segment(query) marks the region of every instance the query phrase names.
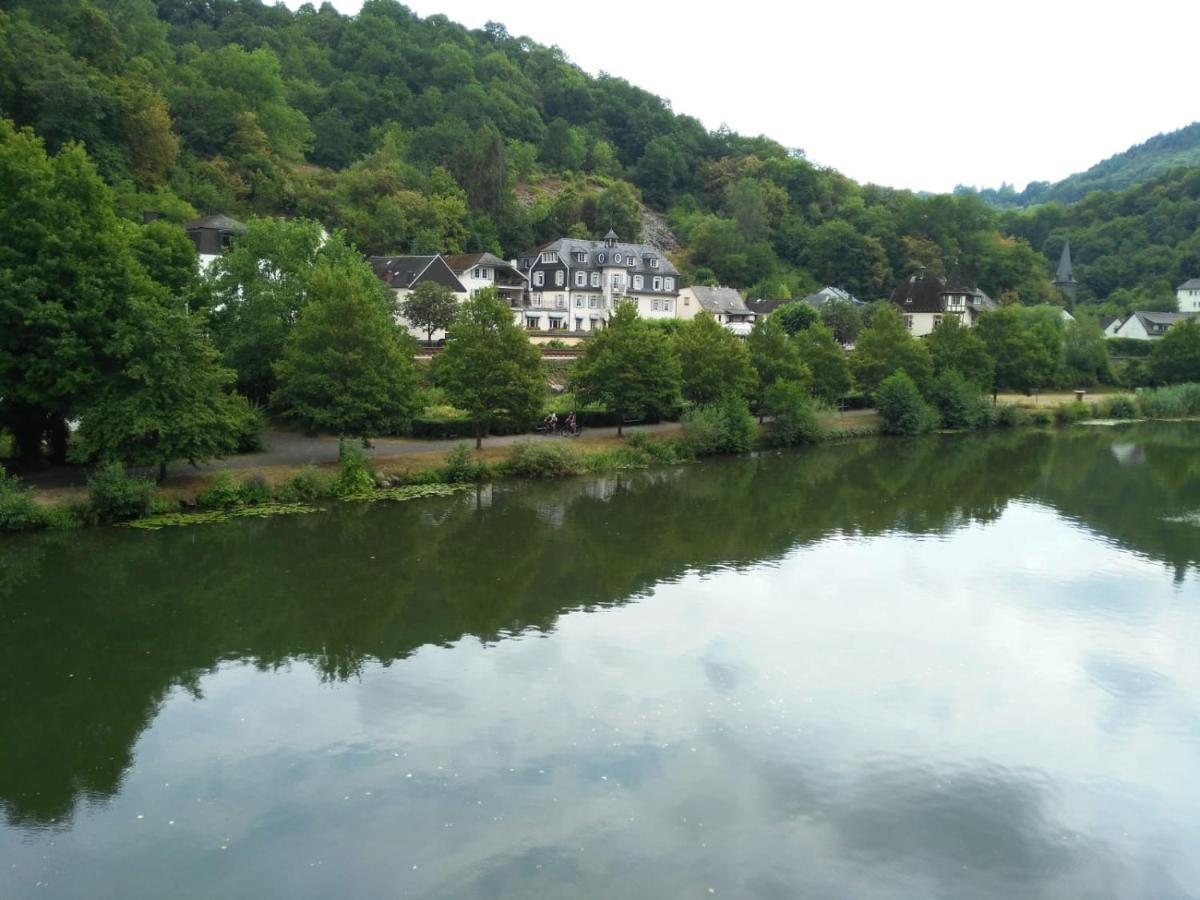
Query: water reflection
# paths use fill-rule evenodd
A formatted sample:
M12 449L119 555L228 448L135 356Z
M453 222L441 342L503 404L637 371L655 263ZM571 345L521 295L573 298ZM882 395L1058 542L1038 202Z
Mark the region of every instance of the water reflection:
M0 855L19 867L0 876L0 894L23 896L40 876L83 896L89 883L129 896L184 883L196 894L323 895L354 885L356 896L671 896L719 889L725 896L1185 896L1200 891L1200 874L1182 847L1199 841L1200 795L1190 784L1200 727L1194 578L1200 543L1185 514L1200 508L1200 429L1162 427L847 443L799 454L518 488L499 485L451 500L147 535L113 530L0 542L0 799L10 828L0 830ZM49 825L57 847L27 837ZM1137 446L1138 466L1115 447Z

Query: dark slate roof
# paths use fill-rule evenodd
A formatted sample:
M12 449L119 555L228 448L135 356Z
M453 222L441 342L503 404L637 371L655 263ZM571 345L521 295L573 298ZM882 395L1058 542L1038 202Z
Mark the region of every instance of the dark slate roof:
M457 276L477 266L485 266L503 270L513 273L522 279L526 277L508 262L488 252L451 255L442 257Z
M1055 279L1055 284L1069 284L1075 282L1072 268L1069 239L1064 243Z
M1184 282L1177 287L1177 290L1187 290L1200 289L1200 278L1193 278Z
M719 313L739 315L744 315L750 312L739 292L735 288L694 286L691 289L702 309L715 314Z
M1107 329L1113 323L1120 320L1122 317L1108 315L1106 316L1101 316L1098 321L1099 327L1103 330Z
M962 270L956 268L947 279L926 271L918 272L899 284L891 294L890 301L906 313L941 313L945 311L945 294L967 294L967 306L979 312L993 310L999 306L986 293L970 284Z
M781 306L791 302L791 300L758 298L745 301L747 308L757 315L764 316L771 314Z
M421 280L434 280L444 284L456 293L464 293L465 289L442 257L438 254L417 256L367 256L367 261L377 276L393 289L406 289L414 287ZM431 274L422 279L428 269Z
M246 230L246 225L223 214L216 214L199 218L185 223L183 227L187 231L203 229L215 230L237 234L243 234Z
M615 254L620 254L623 260L631 257L635 260L633 266L621 266L631 272L647 275L665 275L678 277L679 273L662 251L650 244L644 243L620 243L610 246L603 241L562 238L546 243L522 254L522 268L537 265L540 255L545 252L552 251L558 254L559 261L571 269L586 269L601 268L614 265L612 261ZM659 264L655 269L649 265L650 258L658 258ZM586 261L579 261L576 256L582 253L587 257ZM605 262L599 261L602 255Z
M1151 331L1150 326L1162 326L1169 327L1179 321L1186 319L1200 319L1200 312L1188 312L1184 313L1174 312L1134 311L1133 315L1139 319L1147 331Z
M803 297L802 301L818 309L830 300L838 300L848 302L856 306L864 306L865 304L843 289L833 286L827 286L820 291Z

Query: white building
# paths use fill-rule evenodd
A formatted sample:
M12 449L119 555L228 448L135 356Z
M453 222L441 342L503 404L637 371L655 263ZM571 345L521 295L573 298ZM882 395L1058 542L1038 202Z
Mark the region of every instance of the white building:
M1177 287L1178 310L1182 313L1200 312L1200 278L1194 278L1186 281Z
M529 300L521 314L528 331L583 334L602 327L619 303L634 304L640 316L648 318L675 318L680 287L679 273L661 251L649 244L621 243L611 229L603 241L562 238L525 253L517 260L517 267L528 280Z
M223 214L216 214L189 221L183 226L188 236L196 246L200 272L205 273L214 260L229 248L235 238L246 232L246 225ZM148 222L147 216L157 214L143 214L143 220Z
M754 313L747 306L739 291L733 288L721 287L692 286L683 289L680 294L677 318L691 320L701 311L709 312L722 324L740 336L748 335L756 318Z
M450 289L459 300L466 300L470 294L445 259L439 254L428 255L368 256L367 261L377 276L392 290L397 308L420 283L431 281L440 284ZM407 327L412 336L422 340L427 338L426 332L407 323L401 315L397 319ZM436 341L445 339L445 331L435 331L431 337Z
M957 316L964 327L974 327L983 313L997 308L997 304L981 290L968 284L960 274L953 274L948 279L922 270L897 286L889 300L898 307L910 332L917 337L928 336L945 316Z
M1200 312L1180 312L1176 313L1143 311L1134 311L1125 319L1111 336L1141 340L1153 340L1161 338L1173 324L1181 320L1200 318Z

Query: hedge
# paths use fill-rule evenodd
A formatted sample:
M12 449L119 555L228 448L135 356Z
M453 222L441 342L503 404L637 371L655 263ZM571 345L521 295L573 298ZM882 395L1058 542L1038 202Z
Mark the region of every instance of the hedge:
M1142 340L1134 338L1110 338L1105 341L1111 357L1125 357L1144 358L1148 357L1152 349L1154 342L1150 340Z
M471 419L415 418L412 423L411 434L414 438L433 439L446 439L473 438L475 433L474 423Z

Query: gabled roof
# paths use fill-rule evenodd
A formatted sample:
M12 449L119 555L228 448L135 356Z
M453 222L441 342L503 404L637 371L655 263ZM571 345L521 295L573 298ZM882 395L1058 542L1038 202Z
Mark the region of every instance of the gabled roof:
M444 258L437 254L418 256L409 255L397 256L371 256L366 259L377 276L393 289L410 289L421 281L436 274L436 280L444 284L457 293L465 293L465 289Z
M714 314L720 313L745 315L751 312L738 291L734 288L694 286L690 288L702 309Z
M791 300L758 298L745 301L747 308L757 315L764 316L771 314L781 306L791 302Z
M1177 290L1200 290L1200 278L1191 278L1181 284L1177 288Z
M619 243L610 246L603 241L598 241L568 238L560 238L546 243L534 249L525 252L520 255L536 265L539 254L550 251L556 252L560 262L571 268L598 268L611 265L614 254L621 254L623 260L633 259L635 265L625 268L644 274L678 276L678 271L663 252L649 243ZM651 267L648 261L653 258L659 261L658 267ZM575 258L579 254L586 255L586 261L579 261ZM602 254L605 262L599 261Z
M1195 319L1200 318L1200 312L1188 312L1184 313L1174 312L1135 311L1131 314L1137 317L1145 327L1151 325L1164 326L1169 327L1179 321L1186 319Z
M1098 321L1099 326L1101 330L1105 330L1115 322L1120 321L1122 317L1108 315L1106 316L1101 316Z
M469 270L478 266L485 266L508 271L523 279L526 277L508 262L488 252L481 252L477 253L449 255L442 258L456 275L461 275Z
M246 232L246 224L222 214L215 214L196 219L185 223L183 227L187 231L203 229L208 229L238 234Z
M923 270L911 276L896 287L889 299L906 313L943 313L946 308L946 296L950 294L966 295L966 304L977 313L997 309L997 303L980 289L971 285L962 270L956 267L948 279Z

